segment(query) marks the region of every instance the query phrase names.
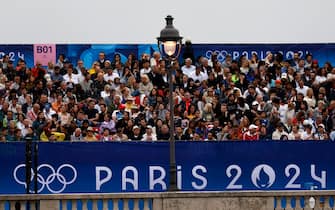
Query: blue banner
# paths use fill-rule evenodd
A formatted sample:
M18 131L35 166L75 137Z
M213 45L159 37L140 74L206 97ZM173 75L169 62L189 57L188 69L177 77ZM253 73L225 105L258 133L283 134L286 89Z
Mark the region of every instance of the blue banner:
M176 154L178 187L184 191L215 191L238 190L304 190L313 187L319 190L335 190L335 168L333 164L335 157L335 143L328 141L291 141L235 142L176 142ZM37 174L38 192L42 194L55 193L101 193L124 192L154 192L167 190L169 181L169 142L149 143L145 142L107 143L98 142L94 143L65 143L38 143L38 163ZM16 194L25 193L26 182L25 177L25 143L0 143L0 194ZM35 176L32 170L32 183ZM33 190L33 183L30 189Z
M319 64L322 65L328 61L335 64L335 44L205 44L199 44L193 46L196 57L201 55L210 58L212 53L216 52L218 56L218 60L221 62L225 60L226 55L230 54L234 60L238 60L239 56L245 55L249 60L254 52L257 54L260 60L264 60L268 52L277 53L281 53L284 60L289 60L293 58L294 52L299 52L301 58L305 58L308 53L312 54L314 59L318 60Z
M260 59L264 59L268 52L276 53L279 52L283 54L284 59L292 59L294 52L299 52L303 59L307 53L311 53L314 59L318 60L320 65L322 65L328 61L335 64L335 44L332 43L328 44L195 44L193 45L195 57L203 56L210 58L212 53L215 52L218 54L218 59L220 62L224 61L227 54L231 54L233 59L237 59L242 55L246 55L249 59L253 53L256 53ZM158 50L157 45L155 44L56 44L57 58L59 54L64 54L74 65L79 59L83 60L86 68L90 68L93 62L98 59L99 52L105 52L107 59L112 60L116 52L121 55L122 62L126 62L127 58L130 53L134 53L137 58L141 58L142 53L146 53L152 55L153 52ZM34 63L33 45L0 45L0 59L6 54L10 55L10 59L16 63L20 57L26 61L28 66L32 67Z
M33 45L0 45L0 59L2 59L4 55L8 55L10 60L14 62L16 64L18 60L22 59L25 60L28 67L33 67L34 63L34 56L33 49Z

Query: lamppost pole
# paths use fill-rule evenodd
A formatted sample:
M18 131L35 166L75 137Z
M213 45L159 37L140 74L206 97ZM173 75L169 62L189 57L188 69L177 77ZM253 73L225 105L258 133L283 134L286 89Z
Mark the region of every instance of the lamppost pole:
M169 171L170 177L168 191L178 191L177 182L177 172L175 150L174 125L174 110L173 87L172 73L173 69L172 66L174 60L178 58L182 44L182 38L179 34L178 30L174 28L173 23L173 17L169 15L165 18L166 24L165 28L160 31L160 37L157 38L158 42L158 46L163 57L167 59L168 64L167 65L169 84L169 96L170 116L170 120L169 125L170 129L169 150L169 156L170 166Z
M169 88L169 96L170 116L170 120L169 124L170 130L169 149L170 161L169 173L170 173L169 191L174 191L178 190L177 183L177 173L176 164L175 151L175 147L174 126L175 128L174 121L174 106L173 91L172 70L172 63L170 59L169 62L168 66Z

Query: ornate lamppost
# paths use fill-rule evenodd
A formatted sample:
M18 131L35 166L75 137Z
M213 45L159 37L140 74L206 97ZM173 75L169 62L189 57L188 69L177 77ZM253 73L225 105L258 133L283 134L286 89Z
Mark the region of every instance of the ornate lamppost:
M170 128L169 150L170 160L170 166L169 170L170 178L168 191L174 191L178 190L177 183L177 173L176 164L175 149L174 126L174 111L173 90L172 71L173 71L172 67L173 63L179 56L182 45L182 38L179 34L178 30L174 28L173 23L173 17L169 15L165 18L166 24L165 28L160 31L160 37L157 38L158 42L158 46L160 50L162 56L167 62L167 66L169 82L169 94L170 116L170 120L169 124Z

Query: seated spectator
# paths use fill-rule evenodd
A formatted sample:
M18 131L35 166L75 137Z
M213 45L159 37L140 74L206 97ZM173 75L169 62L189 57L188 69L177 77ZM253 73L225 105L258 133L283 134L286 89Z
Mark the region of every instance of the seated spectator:
M29 120L34 121L38 118L38 115L40 111L40 105L36 103L35 103L30 111L27 112L27 117ZM42 113L43 115L43 112Z
M107 84L106 84L103 91L101 91L100 96L103 98L109 97L111 94L111 86Z
M185 65L183 65L181 69L184 75L187 75L185 76L190 77L190 76L194 71L195 73L196 68L193 64L192 66L192 62L193 62L191 58L186 58L185 61Z
M243 140L250 141L259 140L259 132L257 130L258 128L259 127L253 124L251 124L248 129L248 131L243 134Z
M110 130L108 128L104 128L101 136L100 137L100 141L112 141L112 135L110 134Z
M40 140L43 141L64 141L65 137L65 134L61 132L56 132L55 129L52 128L52 121L50 120L48 121L47 121L43 128L43 130L41 134L40 135Z
M214 132L210 131L211 132L208 132L206 140L205 138L204 141L216 141L217 139L216 138L216 134L215 136Z
M312 125L308 123L306 124L304 124L304 131L302 132L301 139L304 140L312 140L314 139L314 135L312 131Z
M202 141L202 138L200 134L195 132L193 135L193 139L191 140L196 141Z
M139 126L135 125L132 130L133 130L131 136L129 138L134 141L137 141L142 140L143 136L142 137L141 131Z
M97 125L99 118L98 110L95 107L96 103L95 100L91 100L88 102L88 106L85 112L85 113L87 116L88 122L89 120L90 125Z
M286 126L282 123L278 123L276 127L276 129L273 133L272 136L272 140L283 140L283 138L288 140L288 138L289 134L284 130L284 126Z
M112 137L113 141L126 141L131 140L130 138L129 140L127 135L123 133L123 129L122 127L118 127L116 130L116 135L115 133Z
M170 132L169 128L167 124L163 124L161 127L161 128L157 133L157 139L160 140L169 140L170 136Z
M141 140L142 141L157 141L157 137L155 133L153 131L153 127L149 125L146 127L146 131Z
M71 134L71 139L69 140L74 141L80 141L84 140L84 136L83 138L81 130L80 128L76 128L72 135Z
M110 119L110 115L107 113L105 114L104 115L104 120L100 125L100 131L102 132L106 129L107 129L111 132L116 132L115 125L115 124L114 120Z
M335 130L333 127L333 129L330 133L330 139L333 141L335 141Z
M82 139L85 141L98 141L98 140L94 132L94 129L92 127L88 127L87 129L87 133L85 137Z
M141 81L139 85L139 90L140 94L142 94L148 97L149 96L151 91L152 91L153 87L152 83L149 78L148 75L144 74L142 75L141 76Z
M300 132L298 125L293 125L292 127L292 131L289 133L288 140L301 140L302 132Z
M320 123L317 127L317 131L314 135L314 139L317 140L327 140L329 139L329 135L327 133L325 129L325 125L321 123L321 125Z

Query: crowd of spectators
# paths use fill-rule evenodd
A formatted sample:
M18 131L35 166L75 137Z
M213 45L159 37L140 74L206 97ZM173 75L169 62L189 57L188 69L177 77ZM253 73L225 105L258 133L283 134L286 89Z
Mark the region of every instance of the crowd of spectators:
M0 62L0 141L18 141L28 139L47 141L152 141L169 139L170 114L174 116L175 140L213 141L230 140L335 140L335 69L330 62L320 65L311 53L303 57L296 52L292 60L285 60L280 53L269 53L264 60L260 60L255 53L249 58L243 56L234 61L230 55L226 56L224 62L220 63L215 53L208 59L203 56L195 58L192 50L192 46L189 42L182 56L182 62L175 61L168 69L165 61L157 51L152 54L143 54L139 59L133 54L129 55L127 61L122 62L120 55L116 53L112 59L108 60L104 52L100 52L96 61L90 67L84 66L82 59L72 63L63 55L59 55L57 62L44 67L38 61L34 67L27 67L24 60L19 60L15 65L6 54ZM174 90L173 95L168 92L169 81L167 71L172 71ZM173 97L174 107L174 114L169 111L169 97Z

